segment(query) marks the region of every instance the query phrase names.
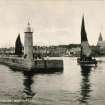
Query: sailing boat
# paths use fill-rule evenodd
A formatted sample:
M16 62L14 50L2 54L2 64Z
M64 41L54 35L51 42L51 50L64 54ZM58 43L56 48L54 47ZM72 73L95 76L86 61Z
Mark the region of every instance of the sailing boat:
M85 30L84 15L82 19L81 32L81 51L80 56L81 57L77 58L77 62L82 66L92 66L97 64L97 62L95 58L93 60L92 56L91 52L92 54L92 52L89 46L88 39L87 38L87 34Z

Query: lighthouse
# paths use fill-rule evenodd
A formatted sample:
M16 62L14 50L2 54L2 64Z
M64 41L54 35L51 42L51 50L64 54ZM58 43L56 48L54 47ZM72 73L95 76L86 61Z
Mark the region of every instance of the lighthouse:
M24 33L25 33L24 42L24 55L26 59L31 60L33 59L33 32L30 26L30 23L28 22L26 29Z

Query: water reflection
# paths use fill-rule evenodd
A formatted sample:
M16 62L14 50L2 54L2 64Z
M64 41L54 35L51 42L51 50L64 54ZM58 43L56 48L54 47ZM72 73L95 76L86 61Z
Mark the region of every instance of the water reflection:
M33 80L34 73L32 72L23 72L24 76L24 82L23 80L24 90L24 94L26 98L31 98L36 94L32 91L31 87L34 81Z
M87 103L88 105L88 99L90 98L91 86L90 79L89 78L91 71L91 67L81 67L81 72L82 78L81 85L81 89L80 93L81 97L80 99L80 103Z

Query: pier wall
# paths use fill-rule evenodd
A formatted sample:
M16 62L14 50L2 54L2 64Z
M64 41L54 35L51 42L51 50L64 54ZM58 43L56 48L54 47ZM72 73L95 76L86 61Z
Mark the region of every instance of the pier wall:
M35 60L30 60L32 61L23 58L15 57L0 57L0 63L6 64L7 65L11 67L12 68L18 69L21 70L32 70L38 72L38 71L45 72L52 70L50 71L56 71L63 70L63 60L53 59L47 60L49 59L41 60L43 59Z

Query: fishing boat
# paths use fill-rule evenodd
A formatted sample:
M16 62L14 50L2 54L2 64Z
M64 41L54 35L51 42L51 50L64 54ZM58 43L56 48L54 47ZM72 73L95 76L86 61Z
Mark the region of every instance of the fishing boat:
M87 37L87 34L85 28L84 15L82 19L81 32L81 49L80 56L81 57L77 58L77 63L81 65L82 66L96 66L97 64L97 60L94 58L93 58L91 49L90 48Z

